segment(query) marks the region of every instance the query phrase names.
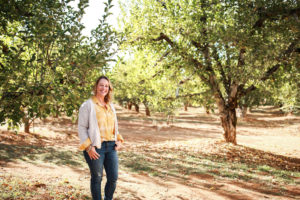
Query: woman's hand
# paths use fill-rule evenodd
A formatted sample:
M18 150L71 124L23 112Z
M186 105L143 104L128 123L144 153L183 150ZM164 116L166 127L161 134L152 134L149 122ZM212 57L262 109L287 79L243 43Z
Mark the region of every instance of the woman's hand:
M93 145L90 150L89 149L88 154L91 160L95 160L99 158L100 156L96 151L95 147Z
M117 151L121 149L122 147L122 142L120 141L116 141L115 151L116 150Z

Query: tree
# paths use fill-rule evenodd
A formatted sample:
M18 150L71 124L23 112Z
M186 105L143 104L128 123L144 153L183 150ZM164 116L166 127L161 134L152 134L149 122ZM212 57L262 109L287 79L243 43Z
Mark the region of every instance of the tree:
M109 11L112 6L110 0L106 4L105 13L98 26L92 33L92 37L88 38L81 35L81 32L84 27L80 21L88 4L87 0L81 0L78 5L78 10L74 10L69 4L68 6L69 1L52 0L42 1L28 1L8 1L1 5L0 12L1 25L0 30L1 35L0 38L0 62L1 70L0 93L1 104L0 107L0 124L7 123L11 125L17 126L21 123L25 124L25 132L29 132L30 125L35 118L42 118L46 117L52 113L56 115L62 112L66 113L68 116L72 116L74 110L77 110L81 102L90 95L91 87L95 78L104 68L111 53L109 49L113 43L115 35L106 21Z
M195 72L193 72L189 74L185 72L184 74L189 76L186 77L182 77L178 84L178 88L176 90L176 97L174 98L180 98L182 102L183 101L185 108L186 112L187 111L187 107L188 105L197 106L201 106L205 108L207 114L209 114L211 110L212 111L214 112L214 108L215 100L211 98L212 94L209 87L201 82L201 80L199 80L199 77L195 76Z
M296 67L293 65L288 65L290 66L286 66L290 72L291 73L285 73L285 69L284 68L280 68L278 69L278 73L274 74L273 77L268 80L268 87L266 87L270 92L271 94L269 100L273 105L278 105L281 109L282 112L287 113L295 113L299 112L300 108L300 67ZM278 81L273 81L276 79Z
M285 68L289 65L299 66L299 43L300 37L299 24L300 7L298 1L271 0L273 1L259 0L248 1L238 0L190 0L186 1L164 0L132 0L127 8L124 4L123 29L127 45L132 45L141 48L151 48L158 52L169 52L164 63L170 63L171 68L180 68L184 70L193 70L198 77L209 87L217 104L222 126L224 130L224 137L227 142L236 144L236 109L239 101L242 97L254 90L260 85L271 77L280 67Z
M168 66L161 65L159 55L154 52L150 49L125 49L130 52L130 57L119 59L119 61L113 69L112 74L112 80L116 88L115 97L119 102L121 104L131 104L135 105L144 104L146 111L146 115L150 116L151 111L167 111L170 115L173 111L173 108L178 107L178 103L174 102L175 93L179 77L178 71L168 71ZM171 77L167 76L165 72L169 72L173 74Z

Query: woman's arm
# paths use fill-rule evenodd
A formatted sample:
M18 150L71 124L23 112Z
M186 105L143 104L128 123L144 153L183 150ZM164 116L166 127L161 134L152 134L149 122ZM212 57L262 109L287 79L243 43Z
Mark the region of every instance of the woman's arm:
M91 141L88 134L89 122L89 110L91 110L87 107L89 106L88 102L84 102L81 106L79 110L78 125L78 134L80 141L80 145L79 149L83 151L91 145Z

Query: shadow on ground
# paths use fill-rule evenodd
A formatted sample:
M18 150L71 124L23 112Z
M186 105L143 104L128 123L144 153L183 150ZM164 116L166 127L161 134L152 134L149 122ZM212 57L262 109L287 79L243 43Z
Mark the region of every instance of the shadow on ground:
M85 165L82 154L69 150L61 149L60 151L56 148L50 147L46 147L34 145L20 145L0 144L0 165L4 165L10 162L14 162L18 160L29 162L36 162L41 161L47 163L53 163L57 165L64 165L72 167L81 166Z
M300 159L283 156L239 145L235 146L217 143L202 147L203 151L200 149L195 149L188 144L179 143L172 146L153 144L138 145L120 154L122 166L133 172L158 177L164 180L175 181L186 186L188 180L199 179L195 187L206 187L202 180L222 180L220 181L229 180L230 184L237 185L242 188L246 188L266 195L287 196L294 196L298 195L297 189L291 189L285 188L286 184L299 184L300 170ZM222 190L217 190L214 183L208 188L214 188L215 192L220 195L235 199L240 199L235 195ZM206 151L211 148L212 152Z

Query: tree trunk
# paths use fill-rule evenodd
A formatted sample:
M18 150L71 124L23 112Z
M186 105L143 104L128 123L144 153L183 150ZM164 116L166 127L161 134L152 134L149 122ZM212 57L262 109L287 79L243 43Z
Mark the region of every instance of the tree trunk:
M188 111L188 104L186 102L184 105L184 111Z
M131 110L132 106L132 104L133 103L129 102L127 104L127 109L130 110Z
M146 116L150 116L150 110L148 106L148 102L147 101L143 101L144 107L145 105L145 110Z
M135 111L139 113L139 105L135 103L133 104L135 108Z
M58 118L59 116L60 105L59 107L57 104L55 112L55 118Z
M145 106L146 111L145 109L146 115L146 116L150 116L150 111L148 106Z
M26 133L30 133L30 125L32 124L29 123L29 119L25 118L23 118L24 128L24 132Z
M242 109L242 116L243 118L246 117L248 109L248 107L247 106L243 106Z
M24 129L25 134L26 133L30 133L30 124L25 124Z
M221 118L221 123L224 130L224 137L225 141L230 143L237 144L236 139L236 128L237 120L236 113L235 109L233 109L225 108L223 113L220 118Z
M237 144L236 139L236 129L237 119L236 115L237 101L237 84L233 83L230 88L230 91L228 97L228 101L226 102L220 94L220 92L216 93L215 92L215 97L218 108L220 115L221 122L224 132L224 138L226 142L230 143Z
M210 114L210 111L208 107L205 107L206 114Z

